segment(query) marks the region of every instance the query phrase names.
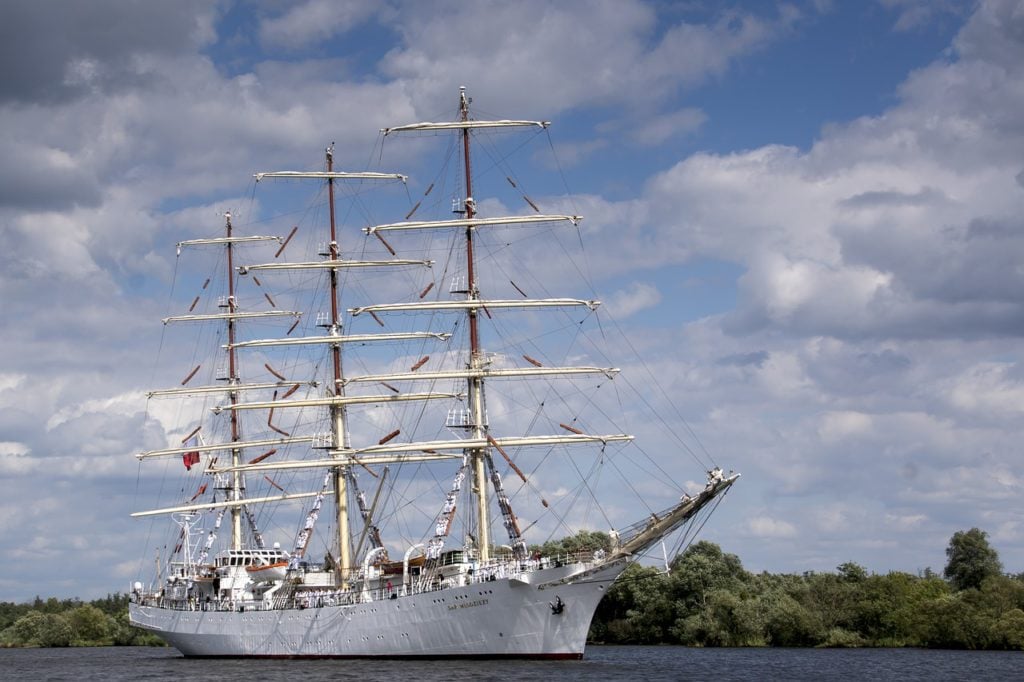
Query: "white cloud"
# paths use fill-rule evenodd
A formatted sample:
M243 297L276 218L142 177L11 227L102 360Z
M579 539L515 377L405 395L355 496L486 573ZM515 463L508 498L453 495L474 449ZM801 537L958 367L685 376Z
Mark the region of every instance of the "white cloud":
M887 525L902 531L910 531L919 528L922 524L928 520L927 516L923 514L912 514L908 515L886 514L885 519Z
M582 163L597 152L609 146L607 140L601 139L595 139L576 143L560 142L555 145L555 161L546 161L552 156L547 152L538 160L550 167L571 168Z
M900 31L923 30L931 21L949 14L956 15L967 11L967 5L953 0L878 0L885 8L898 11L898 16L893 26L894 30Z
M685 135L695 132L707 119L706 114L697 108L685 108L674 112L657 116L648 117L641 121L635 122L631 136L641 144L648 146L657 145L672 137L679 135Z
M484 2L458 5L458 11L447 11L455 4L403 5L397 19L405 44L390 51L382 65L386 75L406 82L412 99L427 111L438 111L458 84L476 83L473 92L497 111L515 99L518 108L534 108L518 94L525 92L543 93L543 107L536 109L548 116L573 107L610 102L632 104L649 112L649 99L660 100L682 87L693 86L725 72L734 60L762 48L785 32L800 17L786 5L774 19L764 19L738 12L724 12L713 22L706 24L679 22L663 28L653 8L641 2L550 2L537 0L514 3Z
M1019 370L1016 366L1005 363L986 362L968 368L960 375L950 379L947 393L948 399L956 409L971 413L1006 416L1020 413L1024 408L1024 377L1018 376Z
M13 389L15 389L24 384L27 376L23 374L5 373L0 373L0 392L11 392L12 397L15 397Z
M263 42L271 46L280 46L293 49L308 46L344 33L367 19L378 11L374 3L351 0L340 2L336 0L307 0L301 4L290 6L283 15L263 19L260 26L260 37Z
M755 518L749 520L748 525L749 532L756 537L777 539L780 538L792 538L797 536L797 528L792 524L785 521L763 516Z
M994 63L964 59L950 64L938 63L914 74L903 89L903 101L883 115L829 128L808 152L773 145L730 155L696 154L651 180L639 213L658 228L651 236L655 251L681 240L693 253L746 265L739 308L727 322L738 333L771 326L799 335L825 334L843 338L951 335L970 336L988 332L1004 333L1019 316L1019 302L1006 294L1024 287L1024 273L1007 260L1024 234L1018 223L1023 195L1016 178L1022 168L1018 157L1004 152L1024 145L1024 136L1010 119L991 115L1016 99L1022 77Z
M30 448L25 443L6 441L0 443L0 470L9 475L18 475L26 473L32 470L33 466L33 462L29 456Z
M828 413L822 416L819 432L823 442L827 443L834 442L847 438L869 433L872 425L872 419L870 415L853 411L840 411Z
M618 320L622 320L640 311L658 305L662 297L656 286L649 283L639 282L632 282L626 288L618 290L611 294L603 305Z
M2 441L0 444L0 456L8 456L19 457L29 453L29 447L23 443L7 441Z
M71 420L90 414L107 414L114 412L121 414L133 414L138 411L141 397L139 393L133 392L128 392L113 397L89 400L63 407L48 418L45 429L51 430Z

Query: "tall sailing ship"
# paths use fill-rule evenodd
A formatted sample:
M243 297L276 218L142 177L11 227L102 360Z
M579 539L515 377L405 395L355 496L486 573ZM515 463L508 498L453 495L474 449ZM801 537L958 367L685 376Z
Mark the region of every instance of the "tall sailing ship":
M455 121L384 128L381 139L402 135L441 137L449 142L443 165L457 180L440 173L400 222L372 225L342 236L334 196L342 192L354 211L374 187L406 187L406 177L386 172L336 172L330 146L324 171L258 172L256 182L288 180L287 186L313 182L327 208L316 257L290 260L297 226L283 237L238 235L228 213L223 236L181 241L177 251L208 248L223 256L186 312L163 320L205 330L215 361L187 363L180 386L150 393L150 412L179 420L171 446L138 454L143 463L164 463L165 480L186 473L174 504L133 515L174 521L165 540L157 542L156 576L132 583L130 619L189 656L320 657L497 657L580 658L597 603L629 564L671 537L683 544L739 476L710 466L705 483L674 491L668 508L651 509L641 495L629 525L617 528L596 499L601 470L622 473L636 457L632 435L594 431L583 411L627 412L615 387L618 368L573 362L602 353L602 346L582 344L580 334L599 327L596 299L532 298L525 290L546 287L512 256L524 236L539 237L554 248L559 230L577 231L582 217L540 212L494 140L520 130L546 134L548 121L475 119L463 87ZM605 523L599 546L527 545L527 534L567 535L598 513ZM510 215L498 199L479 200L477 166L528 205L530 212ZM552 350L538 318L555 319L569 346ZM575 262L567 257L538 269L559 281ZM676 457L647 457L649 476L665 487L663 463ZM416 211L442 205L453 213L436 220L417 220ZM195 311L212 281L223 282L223 295ZM611 487L640 487L629 473ZM363 302L383 295L401 302ZM543 261L548 247L529 256ZM264 325L276 335L258 338Z

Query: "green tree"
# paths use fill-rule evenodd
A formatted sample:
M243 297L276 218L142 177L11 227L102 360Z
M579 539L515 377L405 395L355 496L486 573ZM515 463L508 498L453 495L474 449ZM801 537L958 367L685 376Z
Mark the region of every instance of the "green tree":
M750 577L735 554L724 553L717 544L707 541L700 541L690 546L672 562L669 584L673 599L680 602L684 609L696 609L706 607L709 593L715 590L724 589L734 591L741 590Z
M639 615L643 610L643 605L651 605L659 594L664 596L666 577L653 568L643 566L637 563L631 563L608 591L599 604L592 623L588 640L597 642L621 644L632 644L648 640L640 631Z
M837 571L841 580L850 583L860 583L867 579L868 574L865 568L854 562L850 561L842 564L837 567Z
M671 597L667 577L659 575L659 579L640 584L635 595L636 599L633 606L627 613L627 620L633 644L655 644L671 642L668 631L677 618L678 606Z
M106 597L97 599L91 601L90 605L96 607L109 616L115 616L122 611L126 610L129 602L128 595L118 592L111 594L108 593Z
M166 646L166 644L155 635L131 625L129 621L127 609L114 616L114 622L111 628L110 635L115 646Z
M974 600L965 599L972 592L960 592L952 594L947 594L922 605L921 644L936 648L963 649L983 649L988 647L991 627L990 620L980 610Z
M854 625L856 630L874 645L905 646L913 635L914 592L916 587L921 580L915 576L900 572L892 572L886 575L872 575L858 586L858 598L854 610Z
M737 592L725 589L716 589L708 593L705 605L697 611L686 614L675 622L671 632L681 644L704 646L763 646L765 642L765 627L764 620L759 612L760 602L745 591Z
M825 639L826 634L810 612L799 602L787 593L777 591L766 596L767 638L772 646L815 646Z
M570 535L559 540L550 540L541 545L530 545L530 553L539 552L545 556L571 555L582 552L590 552L600 550L609 551L612 542L606 532L581 530L574 535Z
M849 629L854 619L853 611L857 596L867 575L865 570L852 562L838 567L839 575L828 573L809 574L804 577L806 588L801 595L801 602L817 617L824 628L829 630L837 628ZM851 567L861 570L862 575Z
M993 644L1002 649L1024 650L1024 611L1018 608L1014 608L1004 613L996 623L993 632Z
M65 615L74 633L73 639L76 643L91 644L98 644L107 643L112 623L109 617L102 610L90 605L84 605L65 613Z
M956 590L978 589L986 578L1001 575L1002 567L995 549L990 546L987 539L987 533L976 528L966 531L958 531L952 537L946 550L947 563L943 573Z
M31 611L12 625L13 643L23 646L60 647L70 646L73 634L71 627L67 620L63 615L55 613L44 613L37 611Z
M20 618L25 615L31 610L31 606L27 603L17 604L10 602L0 602L0 631L5 630L16 622Z

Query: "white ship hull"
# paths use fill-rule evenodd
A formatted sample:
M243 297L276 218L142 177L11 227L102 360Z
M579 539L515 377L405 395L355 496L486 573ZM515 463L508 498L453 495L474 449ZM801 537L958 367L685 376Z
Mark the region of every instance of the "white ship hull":
M594 611L603 595L626 566L624 558L591 569L579 564L535 571L515 577L351 605L245 611L181 610L130 604L131 623L157 634L187 657L268 657L293 658L396 657L472 657L581 658ZM565 605L558 613L558 601Z

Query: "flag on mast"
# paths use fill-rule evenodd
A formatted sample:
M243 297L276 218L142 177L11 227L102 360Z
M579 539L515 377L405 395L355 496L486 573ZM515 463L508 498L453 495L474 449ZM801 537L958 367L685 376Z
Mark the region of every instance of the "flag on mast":
M182 456L183 464L187 470L191 470L192 466L200 462L200 453L197 451L191 451L183 454ZM198 434L194 434L189 438L188 438L185 444L186 447L197 447L200 443Z

